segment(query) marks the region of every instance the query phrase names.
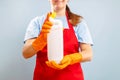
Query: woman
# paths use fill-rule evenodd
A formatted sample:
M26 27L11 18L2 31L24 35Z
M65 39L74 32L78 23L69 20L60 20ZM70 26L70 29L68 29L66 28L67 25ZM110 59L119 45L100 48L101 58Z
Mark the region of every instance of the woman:
M23 47L23 55L25 58L29 58L35 55L37 55L36 60L36 67L35 67L33 80L84 80L82 69L80 63L82 62L91 61L92 57L92 51L91 44L93 44L92 41L89 31L85 22L82 17L71 12L67 4L68 2L68 0L49 0L49 1L51 4L51 9L52 11L46 15L34 18L30 23L27 30L25 37L25 43ZM63 29L64 39L64 56L60 64L58 64L54 61L48 61L47 56L47 46L46 37L50 30L53 23L49 21L49 17L51 16L54 17L54 14L51 12L55 12L56 13L56 17L55 18L59 19L63 22L64 31Z

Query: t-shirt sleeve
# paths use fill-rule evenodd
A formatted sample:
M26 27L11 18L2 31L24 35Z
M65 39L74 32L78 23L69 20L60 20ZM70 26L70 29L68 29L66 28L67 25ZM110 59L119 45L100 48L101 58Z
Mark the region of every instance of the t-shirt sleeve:
M33 38L38 37L39 34L43 24L44 20L44 17L46 16L42 16L40 17L36 17L30 21L30 22L26 30L25 37L24 38L24 42L29 39Z
M77 36L78 42L85 43L93 45L93 43L91 35L85 20L84 19L81 21L82 22L78 24L76 28L75 26L75 32Z

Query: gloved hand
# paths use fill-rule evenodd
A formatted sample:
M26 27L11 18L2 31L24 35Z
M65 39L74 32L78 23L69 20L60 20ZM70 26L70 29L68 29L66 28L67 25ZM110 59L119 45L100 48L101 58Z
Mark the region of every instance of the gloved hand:
M67 64L58 64L54 61L46 61L47 66L52 68L55 69L59 70L63 69L69 65Z
M50 30L53 24L53 23L49 21L49 17L55 18L53 17L55 17L55 13L48 13L48 14L44 23L43 24L41 31L39 35L36 39L32 44L33 49L37 52L41 50L46 46L47 42L47 32L48 34Z
M79 63L82 59L82 54L80 53L72 53L74 54L70 54L65 56L64 57L61 62L62 63L58 64L54 61L46 61L46 63L49 67L59 70L66 68L68 65L73 65L71 64Z

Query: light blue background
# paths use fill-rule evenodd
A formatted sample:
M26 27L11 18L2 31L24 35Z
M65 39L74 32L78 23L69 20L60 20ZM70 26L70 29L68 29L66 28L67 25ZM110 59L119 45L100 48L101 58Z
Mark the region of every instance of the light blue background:
M120 0L70 0L69 5L72 11L82 15L84 17L88 24L94 43L93 50L93 54L94 56L92 61L90 62L84 63L82 64L85 76L85 80L120 80L120 52ZM38 15L41 15L46 12L50 10L50 6L48 0L0 0L0 80L32 80L33 71L35 62L35 57L25 60L22 56L22 50L24 35L28 24L31 19Z

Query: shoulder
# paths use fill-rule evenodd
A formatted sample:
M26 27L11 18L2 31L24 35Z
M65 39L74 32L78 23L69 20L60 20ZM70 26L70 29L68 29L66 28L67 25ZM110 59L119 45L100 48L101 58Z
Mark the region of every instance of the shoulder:
M88 27L87 23L85 19L82 19L80 23L79 23L75 26L74 27L74 28L76 32L80 31L84 31L84 30L88 29Z
M77 36L79 42L91 44L93 44L93 43L90 31L89 30L87 23L84 18L83 20L82 18L82 20L74 29Z
M41 16L37 16L35 17L30 21L26 30L24 41L25 41L31 38L37 37L39 34L44 21L46 17L46 14L45 14Z
M80 23L77 24L77 27L81 27L82 26L86 27L87 25L87 23L85 19L82 19Z
M47 15L48 14L42 14L44 15L34 17L30 22L30 23L38 25L39 24L43 23Z

